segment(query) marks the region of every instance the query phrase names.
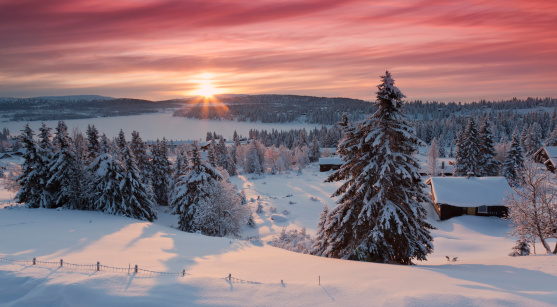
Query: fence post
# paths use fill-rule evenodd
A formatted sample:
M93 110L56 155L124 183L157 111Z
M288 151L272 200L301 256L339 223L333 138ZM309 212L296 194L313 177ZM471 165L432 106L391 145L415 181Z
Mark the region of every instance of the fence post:
M33 265L36 265L36 257L34 257L32 261L33 261Z
M60 259L60 265L62 268L63 264L63 259Z
M100 271L100 263L101 262L97 261L97 271Z
M183 269L182 274L183 278L185 275L185 269Z
M231 273L230 272L228 277L230 282L231 280Z
M134 272L137 273L138 273L138 265L135 265L135 267Z

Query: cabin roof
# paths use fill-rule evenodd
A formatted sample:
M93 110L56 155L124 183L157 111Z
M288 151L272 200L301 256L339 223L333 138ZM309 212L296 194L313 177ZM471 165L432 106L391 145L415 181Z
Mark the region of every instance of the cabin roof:
M433 177L426 182L432 186L432 191L436 203L441 204L445 204L458 207L478 207L483 205L490 206L501 206L506 195L512 191L505 177L496 176L498 177Z
M331 157L327 158L319 158L319 165L340 165L344 164L340 157Z

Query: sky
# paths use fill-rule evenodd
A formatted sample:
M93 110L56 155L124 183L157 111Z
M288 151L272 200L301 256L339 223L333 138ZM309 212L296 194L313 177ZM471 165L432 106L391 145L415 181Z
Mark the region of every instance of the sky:
M79 0L0 0L0 97L22 97L89 94L159 100L206 93L266 94L291 94L355 98L374 100L379 77L388 70L392 73L396 84L409 100L467 101L557 96L557 0L507 0L473 1L429 0L422 1L284 0Z

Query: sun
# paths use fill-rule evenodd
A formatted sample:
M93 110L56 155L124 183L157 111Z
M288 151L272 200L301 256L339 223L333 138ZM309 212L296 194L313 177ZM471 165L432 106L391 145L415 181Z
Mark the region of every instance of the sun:
M198 89L192 92L192 94L206 97L207 98L211 98L215 95L219 93L218 89L212 85L210 81L208 81L200 84Z
M203 96L206 98L213 98L213 96L221 93L220 89L214 86L213 81L213 75L209 73L204 73L200 75L199 74L199 79L195 80L199 85L198 85L197 89L193 90L191 94L199 96Z

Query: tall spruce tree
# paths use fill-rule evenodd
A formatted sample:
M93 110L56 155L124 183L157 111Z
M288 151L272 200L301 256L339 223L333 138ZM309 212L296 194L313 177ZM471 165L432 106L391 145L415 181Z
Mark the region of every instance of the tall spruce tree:
M218 163L218 165L227 171L230 176L234 176L236 173L236 167L234 162L232 158L228 152L224 139L221 138L217 144L215 149L216 159Z
M338 150L343 156L345 162L340 169L331 175L326 181L336 181L345 180L345 182L332 196L340 196L337 207L331 210L327 224L318 232L324 232L328 238L325 245L313 253L328 257L387 263L412 264L412 259L425 260L427 255L433 251L433 240L429 232L433 227L425 221L426 212L419 202L427 202L428 198L424 191L426 186L422 183L418 170L418 162L413 155L421 141L417 138L402 111L404 96L395 85L391 75L388 71L381 78L382 83L378 87L377 97L375 105L379 108L371 117L359 123L351 136L345 137Z
M103 134L100 141L99 155L88 165L87 170L91 175L90 191L91 203L90 209L96 211L100 211L111 214L122 215L125 211L123 207L123 198L120 189L120 184L123 178L123 170L120 161L117 161L110 151L108 138Z
M150 158L148 152L147 154L146 146L145 142L140 138L139 132L133 130L132 134L132 138L130 142L130 148L136 160L139 173L142 183L149 185L150 183Z
M493 136L488 119L485 117L482 122L482 124L479 133L480 157L479 162L479 166L480 172L479 176L497 176L499 171L500 165L499 161L495 160L496 153L494 145Z
M480 167L481 163L481 158L479 134L476 124L472 116L470 117L464 133L460 133L460 140L457 135L457 152L455 155L455 169L454 176L463 176L470 175L481 176L482 172Z
M122 211L113 212L113 214L121 215L143 220L152 221L157 218L157 213L154 199L150 193L147 186L142 183L136 163L135 158L128 145L126 145L122 150L123 168L122 179L119 185L119 191L122 197L122 205L119 209Z
M66 124L62 121L59 121L53 141L56 149L48 166L48 170L46 186L52 195L52 201L48 207L55 208L65 206L71 208L76 208L81 206L81 197L84 196L81 192L80 187L82 187L79 179L81 170L80 171L76 152L74 148L72 139L69 137Z
M86 131L88 147L88 152L89 152L87 157L89 162L94 160L98 155L100 150L99 135L99 133L97 129L94 125L88 125L88 127Z
M164 137L162 141L157 140L156 144L152 147L151 176L151 180L153 191L157 204L161 206L168 206L169 202L168 197L169 197L170 177L172 173L171 163L168 159L167 152L167 145L166 140Z
M520 143L518 131L516 128L513 134L510 147L505 156L505 160L503 164L503 174L507 179L510 185L514 187L518 186L522 184L521 176L520 175L524 167L524 163L523 152Z
M24 161L22 165L22 174L16 178L17 181L21 187L14 199L19 203L26 203L27 207L34 208L45 207L46 205L41 200L42 191L44 186L44 173L46 166L38 151L38 147L33 138L34 133L27 123L19 138L25 150L23 156Z

